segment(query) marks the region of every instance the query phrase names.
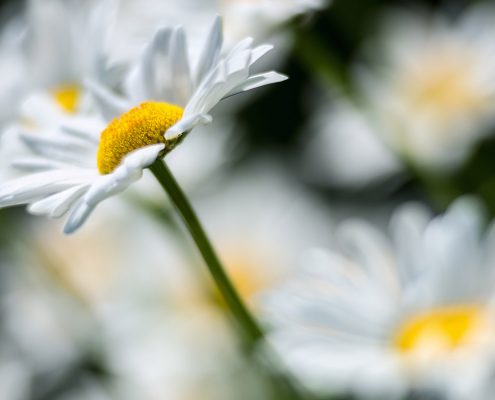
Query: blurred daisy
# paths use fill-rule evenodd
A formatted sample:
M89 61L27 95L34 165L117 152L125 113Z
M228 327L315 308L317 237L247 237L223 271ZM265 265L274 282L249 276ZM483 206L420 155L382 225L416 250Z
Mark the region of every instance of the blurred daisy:
M31 94L27 99L27 104L23 106L22 116L27 119L31 119L31 113L35 114L35 119L38 123L42 120L57 120L66 113L74 113L88 106L83 94L83 81L88 78L109 83L114 79L116 71L107 65L106 54L110 46L110 34L112 30L111 18L115 4L111 1L96 2L92 1L87 2L56 0L41 1L37 0L30 0L27 4L25 15L26 33L24 39L24 60L27 70L28 84L31 89Z
M234 37L242 37L251 32L256 32L257 36L267 35L273 32L280 25L294 17L308 12L320 9L331 2L327 0L227 0L217 0L219 11L225 16L228 33Z
M472 9L453 21L440 16L412 15L398 12L386 21L381 41L373 42L369 49L377 68L374 72L363 74L364 90L370 107L387 143L401 155L421 168L443 170L455 168L467 157L475 144L494 127L495 95L495 46L493 39L495 32L495 8L485 6Z
M226 55L221 55L222 42L221 21L217 17L208 36L202 53L194 69L190 71L185 35L182 28L160 29L131 73L127 82L127 97L119 97L95 83L91 83L91 88L104 116L110 121L99 137L95 137L93 125L90 130L84 123L64 127L60 135L50 138L31 139L31 147L38 156L20 161L17 165L32 171L25 176L0 185L0 206L9 206L19 204L30 204L29 209L33 213L59 217L70 211L64 232L71 233L81 226L99 202L126 189L130 184L141 178L144 169L173 149L197 124L211 122L210 111L220 100L241 92L286 79L286 77L275 72L252 74L251 69L252 65L272 48L268 44L253 48L251 39L243 40Z
M192 41L193 47L202 34L203 30L209 23L212 17L217 13L223 16L225 25L224 32L228 47L246 36L253 36L257 39L262 39L273 33L280 26L295 16L320 9L329 4L330 0L180 0L171 0L164 2L157 0L144 0L138 3L131 0L122 0L117 23L118 35L122 35L131 43L131 47L135 47L153 32L154 27L164 22L184 24ZM127 47L123 49L113 49L112 53L119 59L126 59L134 52ZM117 42L120 48L124 40Z
M418 207L408 207L393 217L393 245L377 231L363 223L355 221L346 223L340 231L344 252L314 251L299 275L266 298L273 328L270 338L287 366L307 385L316 391L350 393L367 398L400 398L410 390L438 395L442 398L457 399L475 398L480 400L493 398L493 376L495 372L495 311L494 307L495 271L495 225L483 234L483 222L476 203L468 198L455 203L445 215L430 219L426 212Z

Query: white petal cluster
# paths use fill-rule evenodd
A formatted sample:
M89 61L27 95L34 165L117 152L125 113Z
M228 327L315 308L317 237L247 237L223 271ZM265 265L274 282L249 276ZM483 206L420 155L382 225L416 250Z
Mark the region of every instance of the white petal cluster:
M286 79L286 77L273 71L256 74L251 71L252 66L273 47L266 45L252 47L252 39L245 39L226 54L222 54L222 40L221 19L217 16L195 65L190 65L185 33L182 27L159 29L137 63L130 70L125 83L125 96L119 96L97 82L89 80L88 85L105 119L109 121L145 101L152 100L178 104L184 108L183 117L164 134L166 140L175 139L191 130L198 124L212 121L210 111L221 100L238 93ZM99 140L98 124L93 117L80 117L62 123L59 133L48 137L22 134L21 138L34 155L16 161L14 165L30 170L23 176L0 185L0 206L4 207L29 203L29 212L57 218L69 213L64 232L70 233L78 229L101 201L122 191L142 177L143 170L155 161L164 148L163 144L150 145L129 153L112 173L101 176L96 167L96 158Z
M494 126L495 96L495 45L492 39L494 34L495 10L492 6L480 6L469 9L456 20L448 19L444 16L395 12L383 23L383 33L368 45L367 54L373 63L373 68L363 68L360 76L367 112L373 116L369 122L391 149L421 169L448 172L458 167L470 154L483 137L489 135Z
M487 308L494 319L495 265L493 255L495 232L493 225L483 234L483 220L478 204L471 199L461 199L453 205L447 213L432 219L424 209L417 206L409 206L394 215L391 225L393 234L391 240L375 229L359 221L347 221L339 232L340 251L315 250L304 259L304 264L299 274L265 298L265 305L272 327L271 340L285 364L303 383L317 392L330 393L336 391L355 394L362 398L400 398L410 390L435 394L451 399L464 399L470 396L478 400L491 398L494 389L492 380L495 345L493 334L488 342L471 351L454 351L444 359L426 358L423 363L409 365L406 357L394 344L394 338L400 326L413 315L437 308L467 304L477 304Z

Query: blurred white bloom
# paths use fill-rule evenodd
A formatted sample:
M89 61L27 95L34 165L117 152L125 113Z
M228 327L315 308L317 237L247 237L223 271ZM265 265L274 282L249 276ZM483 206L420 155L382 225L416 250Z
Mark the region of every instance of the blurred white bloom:
M308 128L310 139L305 140L305 147L302 162L303 171L307 179L319 184L332 185L349 188L358 188L387 178L400 171L402 167L390 150L381 142L367 117L352 105L345 101L336 99L331 103L323 101Z
M381 133L388 144L409 161L424 169L448 170L456 167L468 156L476 143L494 127L495 101L495 8L484 6L471 9L453 21L437 16L396 13L386 22L381 41L373 42L369 48L376 65L375 72L368 71L362 76L367 99L380 127Z
M122 40L115 40L117 48L112 50L113 57L119 60L129 59L150 34L160 25L166 24L170 25L179 24L186 26L193 48L200 44L204 30L209 24L212 18L216 13L222 15L225 23L224 33L228 47L239 40L248 36L257 39L263 39L274 32L277 27L297 15L320 9L329 4L330 0L170 0L166 2L158 0L145 0L138 2L131 0L122 0L117 19L117 35L123 36ZM129 41L131 48L129 51Z
M278 290L267 295L266 303L273 329L270 338L287 366L307 385L316 391L353 393L363 398L400 398L409 389L439 394L441 398L489 400L493 397L493 374L495 370L495 312L494 308L495 270L495 225L483 234L483 221L476 204L469 198L455 203L446 214L433 219L420 207L409 207L396 214L392 220L393 244L377 231L362 222L348 221L340 232L342 252L315 250L309 258L305 258L302 272Z
M319 10L331 2L328 0L217 0L218 6L220 14L225 15L226 27L227 32L234 38L243 37L247 35L255 35L258 37L266 36L274 31L276 27L296 16L306 12Z
M115 81L115 70L111 69L107 63L107 55L110 45L110 34L112 30L112 20L115 1L99 1L29 0L25 12L26 33L24 39L24 60L27 71L26 76L32 97L28 97L22 113L24 118L30 118L33 108L38 118L42 114L37 106L42 101L46 119L51 116L56 120L66 113L73 113L89 106L83 95L83 81L89 78L109 84ZM36 118L37 124L42 121Z
M118 67L108 65L107 56L112 28L112 19L115 2L111 0L85 2L74 0L31 0L26 3L25 12L19 18L11 23L12 27L10 35L4 40L9 39L11 47L16 47L15 55L0 62L0 71L4 63L11 68L6 71L11 83L4 90L11 97L4 103L12 106L2 108L8 115L12 124L2 133L0 147L0 173L3 180L13 177L12 171L5 167L14 157L27 155L26 148L20 143L19 136L33 134L38 137L51 137L61 124L78 114L88 114L94 110L90 97L83 88L84 81L89 78L113 86L119 78ZM14 86L18 75L22 75L22 87Z
M222 42L221 22L217 17L208 36L198 64L190 73L184 32L182 28L159 30L144 53L143 57L131 72L127 83L128 97L120 98L93 82L91 86L106 118L111 121L98 138L95 134L94 125L88 128L89 119L83 122L82 118L73 126L64 126L60 134L47 138L29 137L29 146L37 156L22 160L16 164L32 172L0 186L0 206L4 207L19 204L30 204L29 209L32 213L59 217L70 211L65 230L68 234L80 227L94 209L101 201L122 191L142 177L143 169L149 166L157 159L173 149L197 124L210 122L212 118L208 113L221 100L229 96L267 84L284 80L285 76L272 71L253 75L249 68L272 48L268 44L253 48L251 39L243 40L225 56L221 56Z

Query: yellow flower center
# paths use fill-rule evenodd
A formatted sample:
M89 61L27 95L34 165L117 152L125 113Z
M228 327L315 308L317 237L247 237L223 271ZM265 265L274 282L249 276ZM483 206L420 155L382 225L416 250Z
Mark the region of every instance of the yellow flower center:
M62 109L69 113L75 113L79 102L81 93L81 89L79 85L75 84L69 84L56 87L52 92L54 97L56 101Z
M141 104L111 121L104 131L102 132L97 156L97 163L98 169L101 174L106 174L110 173L120 164L122 160L128 153L145 146L154 144L165 143L164 135L166 131L178 121L179 121L183 114L183 109L178 106L162 102L149 101Z
M463 49L457 49L446 46L427 53L422 56L422 62L406 69L401 79L403 93L409 101L411 106L421 112L427 111L441 118L450 118L459 113L470 113L483 111L487 106L490 100L486 95L482 87L476 84L474 79L477 75L476 68L469 53Z
M394 344L397 350L405 355L430 356L443 356L459 349L483 343L495 333L493 324L486 310L476 305L462 305L445 307L431 310L415 316L403 324L394 338Z

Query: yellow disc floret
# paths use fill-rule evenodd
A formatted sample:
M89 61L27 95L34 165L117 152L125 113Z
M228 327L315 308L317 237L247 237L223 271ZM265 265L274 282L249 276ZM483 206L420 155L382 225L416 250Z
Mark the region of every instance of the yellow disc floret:
M482 342L487 335L492 336L494 332L492 323L486 310L476 305L460 305L434 309L414 316L401 327L394 339L395 346L400 352L410 354L416 353L418 354L443 355L462 347Z
M184 110L178 106L162 102L149 101L145 102L116 118L110 123L102 133L98 149L97 162L98 169L101 174L106 174L111 173L128 153L145 146L154 144L165 143L164 133L181 118Z
M56 101L62 109L69 113L75 113L78 105L81 93L81 89L79 85L75 84L69 84L56 87L52 92L54 97Z

